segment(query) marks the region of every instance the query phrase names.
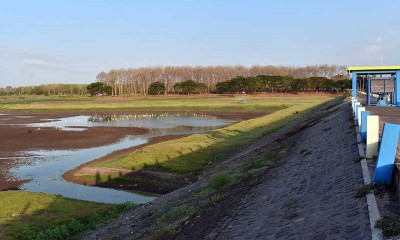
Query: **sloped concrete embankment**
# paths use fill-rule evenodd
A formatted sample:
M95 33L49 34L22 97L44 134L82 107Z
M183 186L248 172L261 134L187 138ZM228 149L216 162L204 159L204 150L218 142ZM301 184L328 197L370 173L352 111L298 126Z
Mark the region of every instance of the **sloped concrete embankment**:
M354 133L350 107L342 103L337 111L324 118L318 123L295 136L296 142L288 156L283 160L284 164L267 173L268 177L266 181L253 189L241 200L239 204L226 214L206 236L201 236L202 239L371 239L371 233L366 198L356 199L356 192L363 184L363 178L361 168L358 161L357 140Z

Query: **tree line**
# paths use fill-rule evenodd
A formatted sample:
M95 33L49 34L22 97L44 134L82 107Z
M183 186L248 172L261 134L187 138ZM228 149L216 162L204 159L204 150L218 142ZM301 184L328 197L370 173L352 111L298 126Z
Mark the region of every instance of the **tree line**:
M336 80L336 81L323 77L313 77L302 79L294 78L286 76L270 76L261 75L254 77L237 77L225 82L220 82L216 84L216 93L240 93L244 92L246 93L267 92L271 93L278 92L282 93L305 92L340 92L345 90L351 88L351 80Z
M261 75L254 77L244 77L240 76L227 81L217 83L215 90L210 93L286 93L309 92L342 92L351 87L351 80L339 80L335 81L324 77L312 77L304 79L298 79L285 76L270 76ZM182 82L174 84L174 94L180 94L203 93L207 91L207 86L203 83L199 83L192 80ZM148 94L157 95L164 94L166 88L163 82L155 82L150 84Z
M107 72L100 72L95 79L111 87L111 95L125 95L148 94L151 84L158 82L163 83L164 87L164 93L173 93L180 92L180 86L175 84L188 81L192 81L203 84L205 92L213 92L217 90L217 84L234 78L240 76L245 78L254 77L262 75L269 76L286 76L295 79L306 79L314 77L322 77L334 80L343 80L347 78L346 66L332 65L315 65L302 67L282 66L262 66L256 65L249 67L238 65L236 66L198 66L194 67L190 66L161 66L121 69L114 69Z
M87 95L88 93L87 88L87 84L45 84L47 85L30 86L18 87L14 88L10 86L4 88L0 88L0 95Z
M251 92L285 92L308 91L327 91L333 88L341 89L349 87L348 75L345 66L331 65L317 65L301 67L281 66L262 66L256 65L249 67L239 65L235 66L168 66L162 67L160 66L112 70L99 73L96 78L96 82L89 85L81 84L53 84L19 87L15 88L11 87L0 88L0 95L113 95L161 94L170 93L180 94L193 93L200 93Z

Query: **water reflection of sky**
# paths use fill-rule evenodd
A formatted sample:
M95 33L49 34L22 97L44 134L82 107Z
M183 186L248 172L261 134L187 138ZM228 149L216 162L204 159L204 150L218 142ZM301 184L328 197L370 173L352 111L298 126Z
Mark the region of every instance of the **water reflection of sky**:
M122 115L100 116L78 116L56 119L43 119L45 122L26 124L30 127L51 127L61 129L59 130L74 131L85 130L90 127L137 127L153 129L172 129L178 127L197 128L204 127L209 129L226 125L236 121L232 120L222 119L214 116L195 114L138 114Z
M71 170L82 164L91 160L99 158L112 152L119 149L127 148L143 144L147 142L147 138L133 137L128 137L114 144L94 148L77 150L35 151L29 151L24 153L28 154L35 155L34 161L20 167L12 169L12 173L22 179L31 179L31 181L22 185L20 189L24 190L62 195L66 197L99 202L112 203L120 203L130 201L137 203L145 203L155 198L152 197L111 189L87 186L71 183L62 179L62 174L69 170Z
M109 203L119 203L129 201L140 203L147 202L155 198L139 194L130 193L113 189L93 187L76 184L62 180L62 174L77 167L82 164L104 156L116 150L137 146L148 142L149 137L165 135L186 134L205 132L231 123L235 121L205 115L187 114L143 114L141 115L123 115L101 116L78 116L58 119L48 122L29 124L27 125L31 127L52 127L67 131L70 130L84 130L89 127L141 127L148 128L150 132L144 135L127 137L116 143L89 149L46 151L41 150L24 152L23 154L34 156L32 158L24 159L22 166L12 169L12 173L17 177L21 179L31 179L31 181L22 185L21 189L30 191L50 193L78 199Z

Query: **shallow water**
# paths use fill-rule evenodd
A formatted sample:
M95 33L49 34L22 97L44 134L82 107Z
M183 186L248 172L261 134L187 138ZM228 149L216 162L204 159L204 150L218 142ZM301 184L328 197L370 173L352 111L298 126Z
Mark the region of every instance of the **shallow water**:
M50 122L27 124L27 126L34 127L51 127L66 131L74 131L78 130L83 131L90 127L144 127L150 130L148 134L136 136L129 136L114 144L87 149L69 150L43 151L44 150L22 152L25 155L33 156L19 160L21 166L11 169L12 174L20 179L31 179L31 181L22 185L21 189L30 191L57 194L72 198L108 203L120 203L128 201L139 203L144 203L150 201L155 198L150 196L111 189L87 186L71 183L62 179L62 174L77 167L82 164L104 156L114 151L141 145L147 143L150 137L165 135L184 134L190 134L204 132L229 124L236 121L223 119L211 116L191 114L144 114L140 115L85 116L80 116L57 119Z
M177 127L198 128L204 127L210 129L231 123L236 121L223 119L214 116L195 114L171 114L166 113L162 114L142 114L120 115L98 116L78 116L56 119L42 119L44 122L28 124L25 126L34 127L51 127L67 131L85 130L90 127L136 127L152 129L172 129Z
M30 191L57 194L72 198L109 203L120 203L130 201L137 203L145 203L155 198L127 192L111 189L87 186L72 183L66 181L62 178L62 174L69 170L71 170L84 163L101 157L119 149L127 148L143 144L147 142L147 138L133 137L128 137L117 143L100 147L78 150L35 151L28 151L23 153L36 155L33 161L26 162L26 165L13 169L12 173L22 179L32 179L31 181L22 185L20 189Z

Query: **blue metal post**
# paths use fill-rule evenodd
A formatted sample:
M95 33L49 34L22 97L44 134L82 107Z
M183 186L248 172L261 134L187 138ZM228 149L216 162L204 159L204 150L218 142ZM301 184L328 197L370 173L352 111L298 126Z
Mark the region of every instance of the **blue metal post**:
M357 72L352 72L352 95L353 97L357 97ZM400 100L399 103L400 105ZM400 76L400 73L399 74Z
M367 78L367 89L366 93L367 91L367 97L366 95L367 99L367 106L370 106L371 96L370 97L371 92L370 85L370 77L368 73Z
M374 184L390 184L394 165L400 129L400 125L392 124L388 123L384 123L382 137L380 145L379 151L376 168L375 168L373 180Z
M391 97L391 104L395 104L395 92L392 92Z
M366 142L367 130L367 116L371 115L370 114L370 111L362 111L361 114L361 140L364 144Z
M384 92L383 97L384 95L384 99L386 102L386 79L383 79L384 83Z
M396 74L392 74L391 77L393 78L394 84L394 89L392 93L391 104L396 105Z
M398 107L400 107L400 71L398 70L397 69L395 76L395 97L396 101L393 103Z

